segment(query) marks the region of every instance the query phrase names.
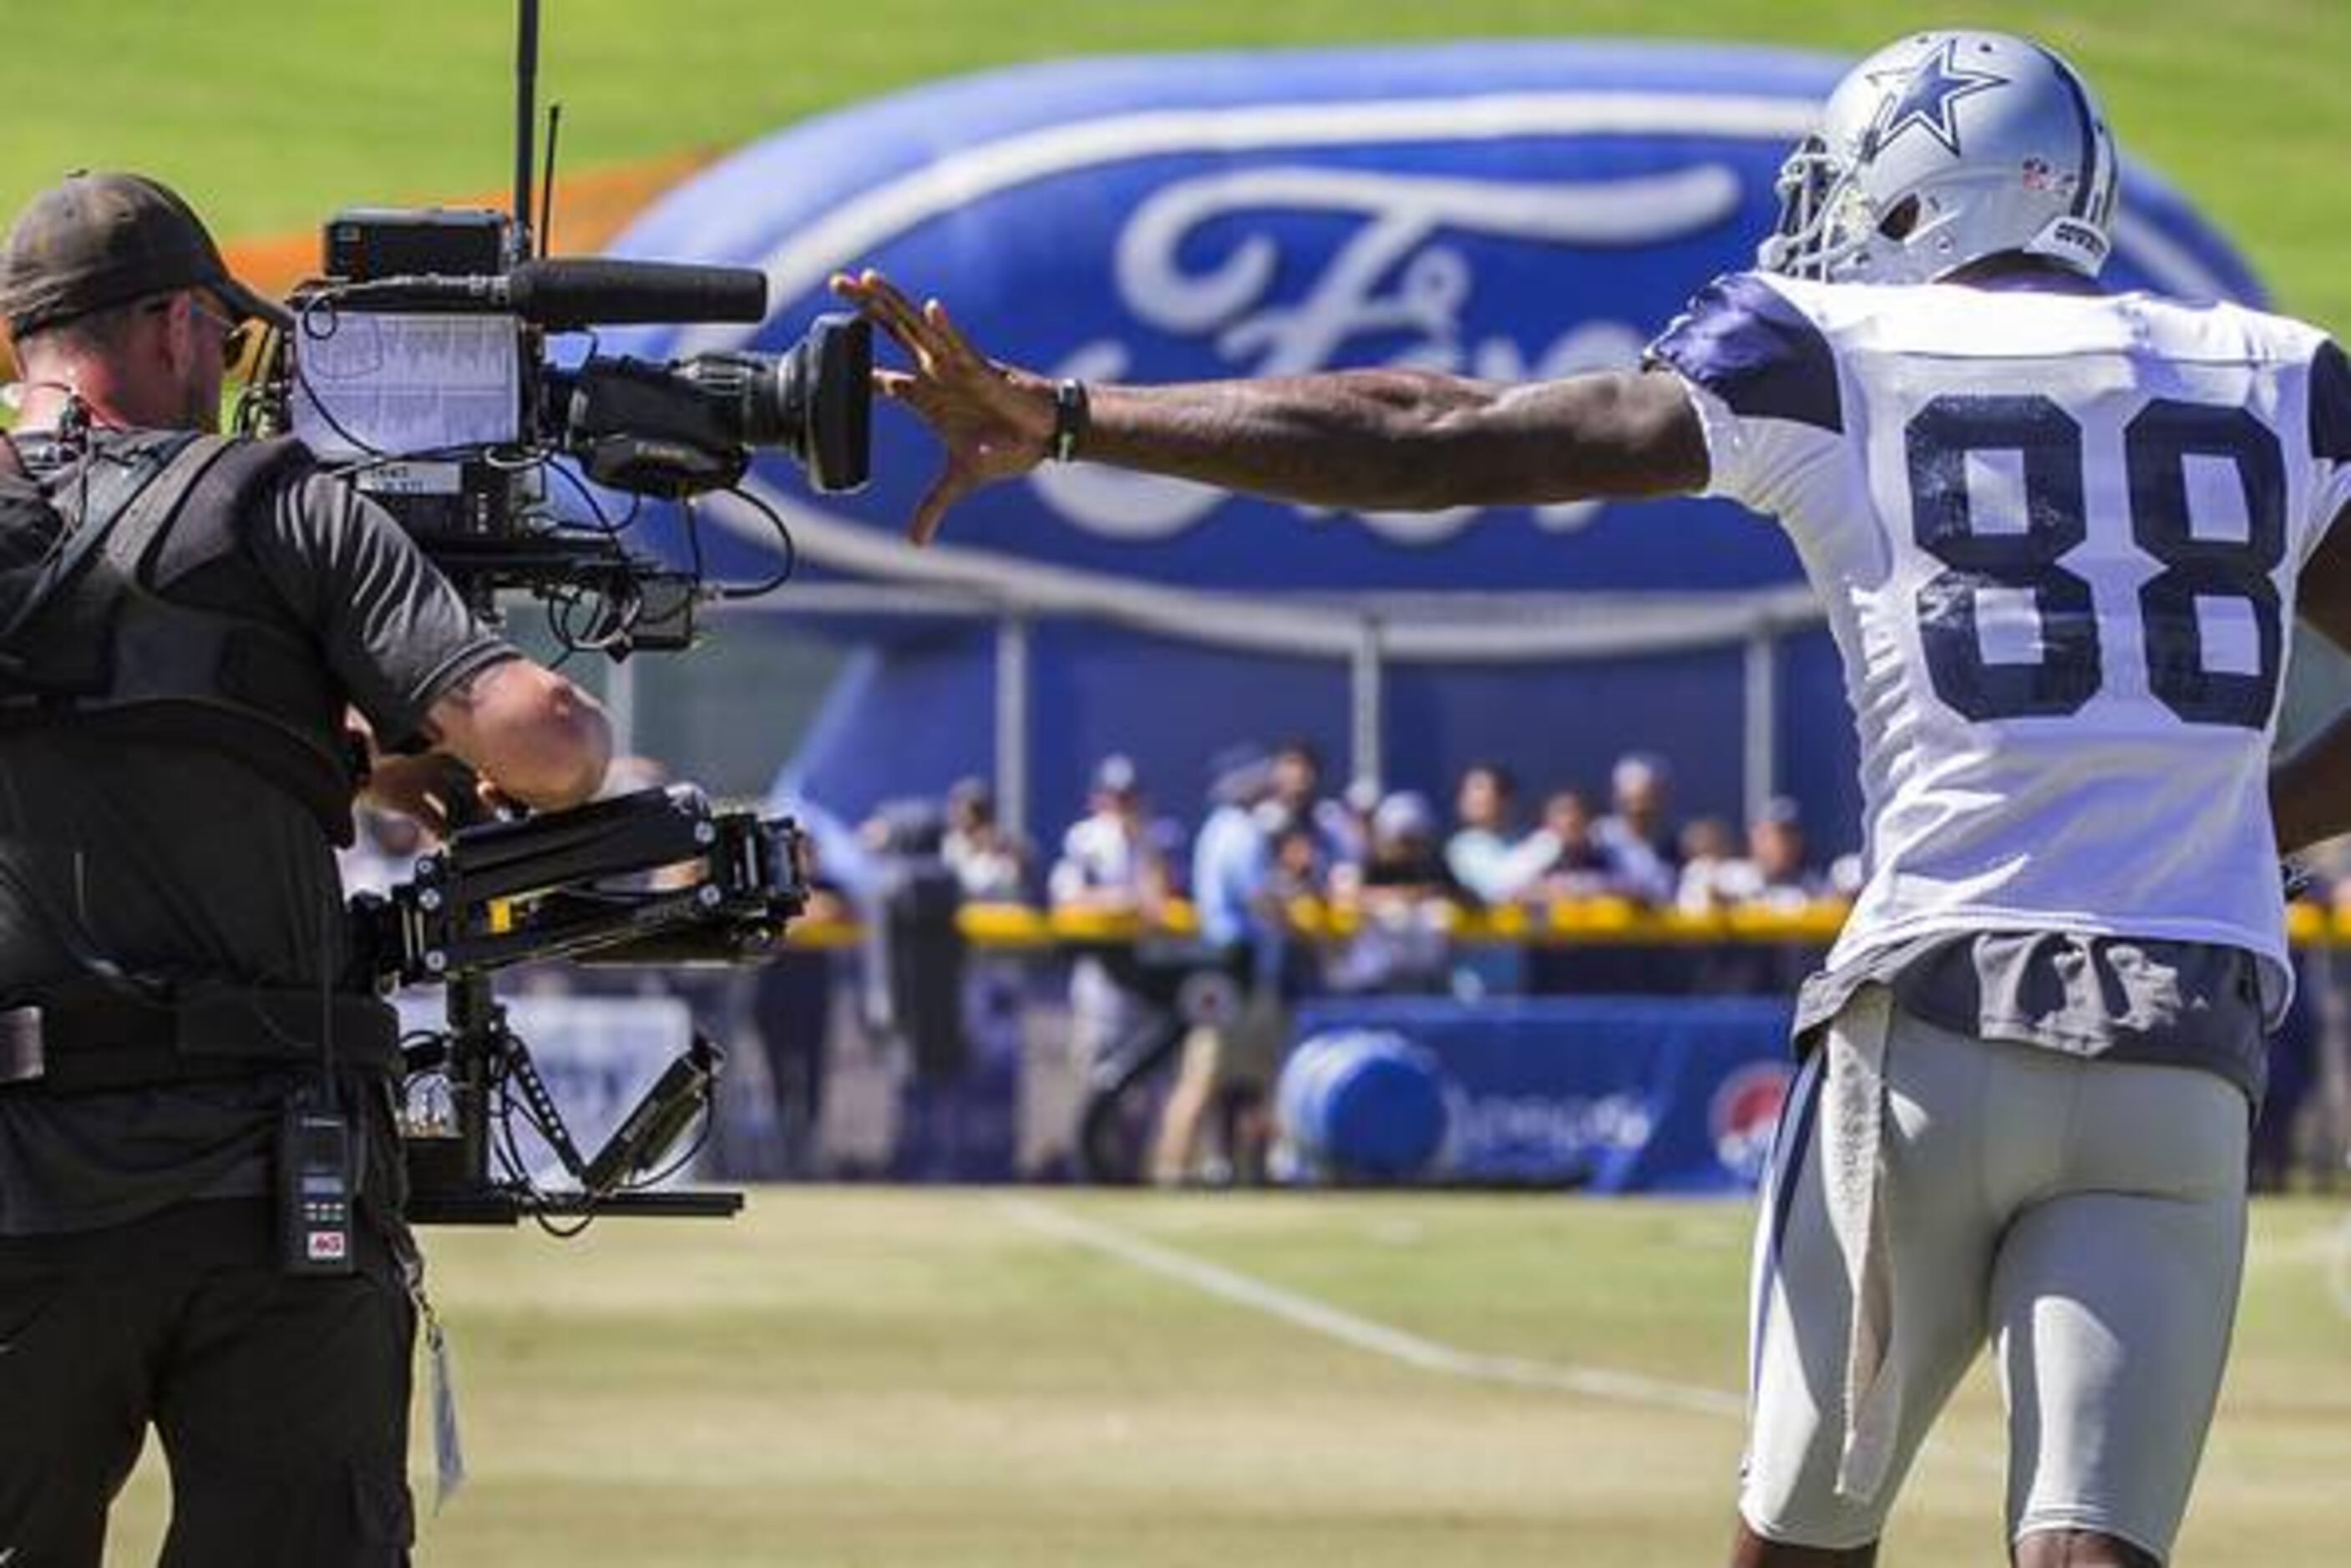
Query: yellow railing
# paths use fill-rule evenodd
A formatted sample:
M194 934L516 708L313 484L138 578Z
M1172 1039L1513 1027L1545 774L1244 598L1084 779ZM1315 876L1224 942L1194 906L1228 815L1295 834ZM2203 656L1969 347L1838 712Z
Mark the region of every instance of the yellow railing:
M1592 898L1484 909L1453 909L1448 917L1453 940L1467 944L1573 945L1831 944L1837 935L1848 908L1841 902L1816 903L1794 909L1751 906L1703 913L1656 909L1622 898ZM1049 912L1020 904L983 903L966 906L959 916L963 932L975 946L991 950L1030 951L1073 944L1129 942L1150 936L1188 936L1198 929L1190 906L1176 902L1157 921L1093 911ZM2351 912L2298 902L2288 909L2288 936L2297 946L2351 946ZM1290 908L1291 929L1311 940L1343 940L1361 928L1360 912L1349 907L1301 899ZM790 928L790 946L825 950L854 946L862 935L855 924L841 920L803 920Z

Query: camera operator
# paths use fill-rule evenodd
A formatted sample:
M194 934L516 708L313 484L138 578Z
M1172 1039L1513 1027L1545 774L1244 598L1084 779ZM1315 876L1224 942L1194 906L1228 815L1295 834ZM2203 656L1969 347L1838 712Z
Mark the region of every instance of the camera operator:
M224 373L255 319L284 316L231 277L199 218L162 185L127 174L77 174L29 203L0 248L0 298L25 381L13 445L22 474L0 477L0 1563L97 1565L109 1507L153 1424L173 1476L170 1564L402 1564L412 1534L404 1462L417 1256L400 1218L402 1175L392 1110L398 1039L387 1009L353 985L332 846L348 839L355 773L347 717L356 710L379 748L367 798L441 826L464 763L506 796L544 809L586 801L605 772L610 732L592 701L486 630L387 514L312 465L298 446L215 438ZM340 1121L354 1215L342 1247L290 1247L288 1165L292 1106Z

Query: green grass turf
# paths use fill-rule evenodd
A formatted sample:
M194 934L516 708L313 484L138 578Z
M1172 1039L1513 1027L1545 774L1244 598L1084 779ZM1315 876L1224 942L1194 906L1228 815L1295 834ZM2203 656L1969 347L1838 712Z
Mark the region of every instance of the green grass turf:
M2100 88L2125 144L2179 182L2244 244L2288 308L2351 331L2351 4L2307 0L1972 0L1965 6L1900 0L864 0L852 6L730 0L566 0L549 5L541 93L567 103L566 157L580 169L693 148L726 148L816 112L910 84L998 64L1063 55L1567 34L1740 39L1857 53L1908 27L1965 22L2032 30L2073 55ZM284 0L90 0L10 6L5 37L11 112L0 149L0 209L10 211L68 165L142 167L179 183L233 236L307 229L337 205L496 192L508 184L513 10L500 0L366 0L296 5Z
M436 1236L440 1299L458 1335L475 1489L424 1533L428 1563L1174 1564L1690 1564L1719 1560L1738 1438L1731 1420L1463 1382L1389 1364L1023 1229L987 1194L767 1193L737 1226L607 1227L563 1252L530 1236ZM496 191L508 177L511 12L495 0L289 5L258 0L119 0L9 10L9 133L0 140L0 211L75 165L145 168L182 186L226 237L304 229L338 205ZM1858 51L1952 10L1878 0L866 0L855 6L564 0L550 6L543 91L567 103L566 159L577 169L736 143L822 109L942 75L1058 55L1514 36L1672 34ZM1453 1198L1172 1200L1057 1196L1052 1201L1464 1349L1636 1370L1728 1390L1739 1385L1744 1216L1737 1208ZM2178 181L2242 243L2288 307L2351 331L2351 6L2321 0L1971 1L1966 20L2032 29L2073 55L2100 88L2126 145ZM2261 1210L2237 1359L2181 1562L2277 1568L2341 1563L2351 1454L2351 1324L2327 1283L2345 1241L2337 1210L2276 1205ZM1887 1558L1908 1568L1997 1561L1996 1401L1980 1377L1912 1486ZM113 1561L152 1562L162 1489L151 1463L125 1498Z
M736 1224L608 1224L565 1249L529 1234L432 1232L437 1298L455 1337L474 1480L450 1511L425 1522L420 1560L436 1568L760 1563L1049 1568L1054 1565L1636 1568L1721 1562L1740 1435L1735 1418L1485 1383L1400 1365L1034 1229L1004 1194L775 1189ZM1625 1371L1730 1392L1741 1384L1745 1206L1466 1196L1149 1196L1049 1192L1032 1199L1463 1351ZM2179 1562L2199 1568L2335 1568L2345 1558L2344 1478L2351 1475L2351 1215L2339 1205L2274 1202L2259 1208L2235 1361ZM1901 1568L1971 1568L2000 1560L1997 1396L1982 1375L1966 1388L1896 1513L1886 1561ZM162 1490L151 1461L125 1498L111 1563L151 1562Z

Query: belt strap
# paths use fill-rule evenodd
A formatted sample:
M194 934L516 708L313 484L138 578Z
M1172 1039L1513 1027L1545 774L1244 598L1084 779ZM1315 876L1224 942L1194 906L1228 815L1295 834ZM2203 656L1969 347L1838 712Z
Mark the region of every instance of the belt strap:
M117 990L79 992L0 1012L0 1087L37 1084L47 1093L71 1094L245 1076L273 1067L315 1064L324 1060L322 1018L331 1030L337 1066L392 1075L401 1064L397 1012L376 997L337 992L324 1000L313 990L219 987L152 1002Z

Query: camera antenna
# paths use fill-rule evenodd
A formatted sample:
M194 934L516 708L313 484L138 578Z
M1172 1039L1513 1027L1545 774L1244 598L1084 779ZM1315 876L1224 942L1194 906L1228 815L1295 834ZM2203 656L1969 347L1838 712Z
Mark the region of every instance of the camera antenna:
M540 202L538 229L538 247L542 258L550 253L553 230L552 218L559 136L563 106L558 101L549 104L547 119L546 145L539 196Z
M517 0L517 36L516 64L516 110L514 189L511 214L515 229L510 263L526 259L531 254L530 230L536 110L536 82L539 47L540 0Z

